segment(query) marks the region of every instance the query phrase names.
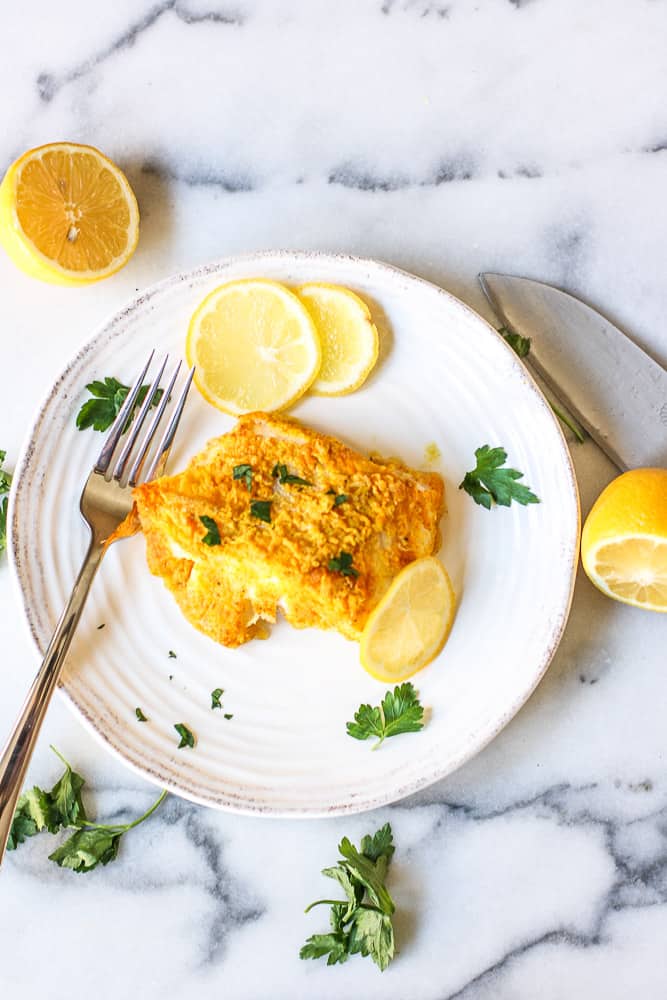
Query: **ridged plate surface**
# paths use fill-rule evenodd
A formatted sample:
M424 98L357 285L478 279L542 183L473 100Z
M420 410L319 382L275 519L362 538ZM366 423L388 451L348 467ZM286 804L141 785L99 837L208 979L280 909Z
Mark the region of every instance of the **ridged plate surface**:
M38 416L19 465L12 511L12 561L32 635L42 651L67 597L86 546L86 531L78 512L78 498L102 435L75 430L75 419L87 382L110 374L128 382L153 346L181 357L188 320L197 303L217 284L240 277L265 276L293 284L319 279L350 286L369 302L382 338L381 360L365 387L346 398L307 398L291 411L296 417L363 450L399 456L412 466L437 469L446 478L449 513L443 524L442 559L452 577L460 603L450 639L438 659L414 679L429 715L425 731L387 741L378 752L346 735L345 725L361 702L377 703L386 689L360 669L357 645L333 633L294 630L281 621L269 639L228 651L192 629L161 582L147 573L141 536L113 546L100 569L68 660L62 690L90 727L117 754L152 781L194 801L245 813L312 816L361 811L395 800L442 778L481 749L516 713L546 670L563 630L571 601L579 530L578 496L567 446L543 397L511 350L484 320L444 290L384 264L347 257L283 252L226 260L175 276L146 291L101 328L61 374ZM474 461L474 449L485 443L503 446L542 501L540 505L482 510L456 487ZM169 467L176 471L211 437L233 427L233 420L211 408L193 389ZM177 750L176 722L185 722L197 735L196 749ZM222 686L228 720L210 708L210 691ZM424 449L434 442L443 456L429 467ZM141 725L134 717L138 705L151 721Z

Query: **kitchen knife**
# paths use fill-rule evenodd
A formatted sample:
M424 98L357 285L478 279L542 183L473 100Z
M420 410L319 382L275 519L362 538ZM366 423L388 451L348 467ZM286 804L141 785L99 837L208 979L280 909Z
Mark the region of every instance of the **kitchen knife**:
M558 395L604 451L620 469L647 466L667 466L667 371L650 357L601 314L575 297L555 287L526 278L494 273L482 273L478 279L493 310L509 329L532 340L527 359L543 379Z

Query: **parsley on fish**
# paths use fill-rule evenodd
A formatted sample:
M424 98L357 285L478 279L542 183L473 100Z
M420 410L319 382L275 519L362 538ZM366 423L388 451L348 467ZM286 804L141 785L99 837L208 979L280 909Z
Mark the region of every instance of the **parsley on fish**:
M326 567L332 572L337 572L344 576L358 577L358 571L353 565L353 558L351 554L343 551L337 557L331 558Z
M207 531L201 540L203 544L210 546L216 546L222 544L218 527L214 519L205 515L200 517L201 522L207 530Z
M194 748L195 744L195 737L191 730L183 723L174 724L174 728L180 736L180 741L178 745L178 749L187 747Z
M345 494L336 494L334 500L334 504L333 502L334 507L337 507L349 500L349 496Z
M281 484L312 486L312 483L296 475L288 473L286 464L276 464L272 471L272 476L278 479Z
M0 450L0 495L2 498L0 501L0 553L6 548L8 499L6 495L9 491L11 486L12 478L11 474L2 468L6 455L6 451Z
M378 738L372 749L377 749L386 738L404 733L417 732L424 728L423 716L424 711L412 682L406 682L388 691L379 706L372 706L368 704L361 704L354 716L354 722L348 722L346 726L348 735L358 740Z
M140 707L135 707L135 714L138 721L143 722L147 722L148 720Z
M518 482L524 474L512 468L503 467L508 457L506 451L502 447L491 448L487 444L475 450L476 468L466 474L459 487L469 494L476 503L490 509L493 502L501 506L510 506L512 500L522 505L540 503L539 498L525 485Z
M76 417L76 426L80 431L91 427L98 431L105 431L112 425L130 391L130 387L125 385L113 377L107 377L102 381L96 380L85 386L92 397L83 403ZM147 384L140 388L131 416L144 400L149 388ZM154 394L151 406L157 406L163 394L163 389L158 389Z
M252 516L267 523L271 523L271 511L272 501L259 500L255 500L250 502L250 512Z
M91 871L99 864L105 865L116 859L120 842L124 834L144 821L156 810L168 793L164 790L153 805L142 816L130 823L101 824L93 822L87 817L81 796L84 780L56 749L51 747L65 765L65 772L49 792L36 786L23 794L18 801L7 846L8 850L14 850L27 839L45 831L53 834L68 828L75 828L75 832L48 857L60 866L81 873Z
M253 470L251 465L247 464L241 464L234 467L232 475L234 480L243 480L249 493L252 489L252 484Z
M220 699L224 693L224 689L220 688L215 688L211 693L211 709L222 709L222 704Z
M313 959L326 957L328 965L345 962L353 953L371 957L382 972L394 957L395 949L392 916L395 911L395 905L384 883L395 850L391 828L388 822L372 836L365 835L358 851L345 836L339 845L340 858L335 866L323 869L322 874L336 881L344 893L345 899L321 899L309 905L306 914L315 906L325 904L330 906L330 933L310 935L300 952L300 959Z

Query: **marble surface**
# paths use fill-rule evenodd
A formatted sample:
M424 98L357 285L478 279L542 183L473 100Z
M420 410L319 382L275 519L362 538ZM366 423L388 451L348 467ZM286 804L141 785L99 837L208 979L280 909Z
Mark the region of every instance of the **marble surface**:
M667 137L664 0L320 0L119 0L91 5L78 0L5 5L0 76L3 95L2 168L27 147L62 137L97 144L125 167L138 194L143 218L139 250L128 268L100 286L74 291L36 284L0 257L0 332L3 378L0 437L11 467L39 401L65 362L96 324L141 287L180 268L239 251L277 247L342 250L381 258L431 278L489 315L474 278L478 270L501 269L555 282L587 298L667 365L665 264ZM74 990L104 1000L118 995L265 998L528 1000L662 998L667 994L667 783L665 775L665 620L608 602L580 578L568 630L548 674L525 708L493 744L451 778L378 814L319 822L260 821L209 812L173 798L127 842L117 863L84 877L56 869L39 837L8 858L0 874L0 980L4 995L65 1000ZM390 887L398 903L398 958L382 976L366 959L335 968L298 961L299 944L324 921L302 908L322 890L319 868L333 861L341 834L356 837L390 819L398 846ZM90 780L90 805L100 817L136 813L150 802L154 791L105 754L59 700L51 710L30 777L45 784L59 773L47 745L53 741ZM0 731L10 726L36 662L3 558L0 568ZM573 447L585 510L615 471L592 443Z

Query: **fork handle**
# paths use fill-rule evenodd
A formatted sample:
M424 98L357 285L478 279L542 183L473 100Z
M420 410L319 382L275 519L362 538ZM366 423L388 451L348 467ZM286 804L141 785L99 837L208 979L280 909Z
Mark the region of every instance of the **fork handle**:
M105 550L103 540L92 537L89 547L67 604L58 622L38 672L27 695L20 714L0 756L0 864L3 858L11 827L16 806L42 723L62 670L62 667L94 577Z

